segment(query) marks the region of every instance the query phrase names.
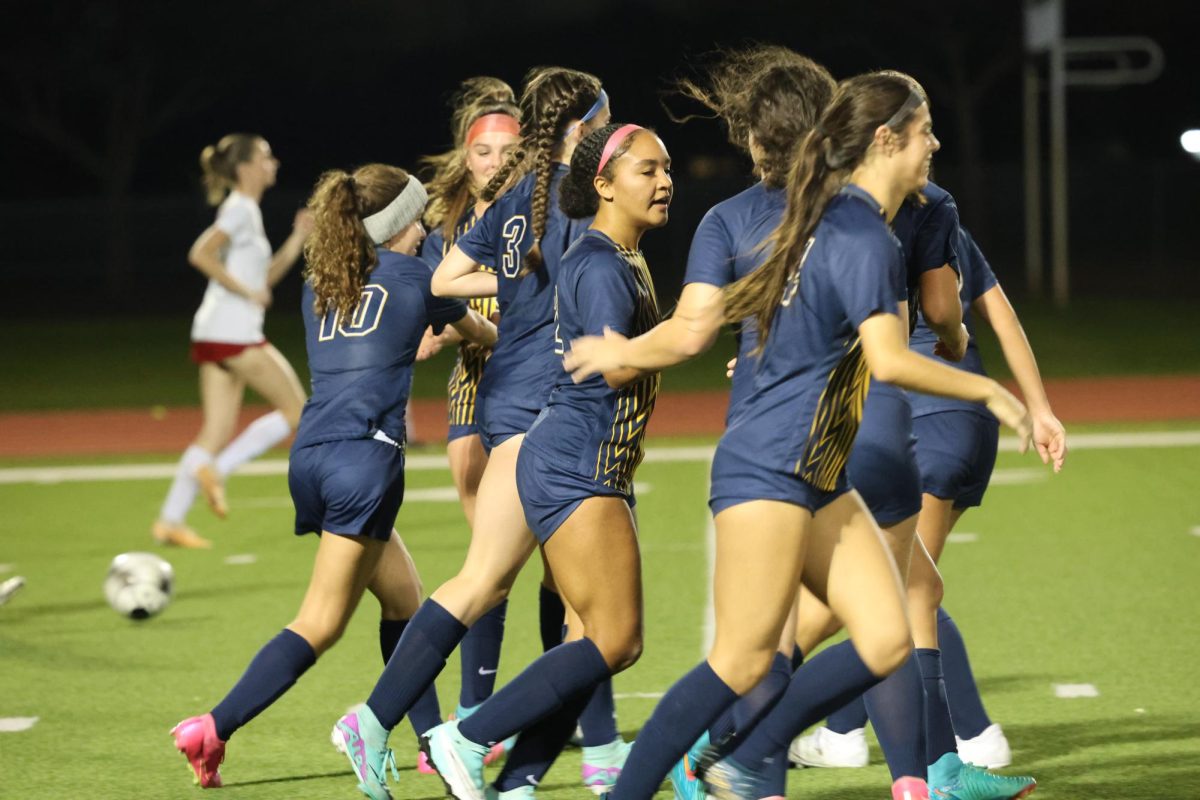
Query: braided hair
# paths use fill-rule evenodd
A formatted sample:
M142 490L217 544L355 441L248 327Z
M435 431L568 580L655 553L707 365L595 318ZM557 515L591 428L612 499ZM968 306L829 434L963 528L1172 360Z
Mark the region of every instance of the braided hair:
M624 123L611 123L589 133L579 144L572 155L569 171L559 186L559 207L568 218L577 219L594 216L599 208L599 196L595 189L594 180L605 147L609 139ZM626 136L614 152L599 175L611 181L614 175L615 163L630 149L637 132Z

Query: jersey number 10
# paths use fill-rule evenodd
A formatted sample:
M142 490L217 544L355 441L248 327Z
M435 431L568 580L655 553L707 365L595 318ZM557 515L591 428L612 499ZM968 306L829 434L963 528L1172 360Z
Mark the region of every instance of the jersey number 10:
M388 291L378 284L369 284L363 287L359 302L354 311L348 324L344 323L339 312L333 310L327 311L321 322L318 341L329 341L340 335L344 337L364 337L377 329L388 297Z

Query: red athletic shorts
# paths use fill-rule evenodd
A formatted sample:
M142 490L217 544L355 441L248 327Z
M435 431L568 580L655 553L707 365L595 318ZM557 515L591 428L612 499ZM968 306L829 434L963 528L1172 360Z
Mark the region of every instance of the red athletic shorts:
M192 361L198 364L209 363L218 363L238 355L247 349L264 346L268 343L265 339L259 342L247 344L200 341L192 341L190 355Z

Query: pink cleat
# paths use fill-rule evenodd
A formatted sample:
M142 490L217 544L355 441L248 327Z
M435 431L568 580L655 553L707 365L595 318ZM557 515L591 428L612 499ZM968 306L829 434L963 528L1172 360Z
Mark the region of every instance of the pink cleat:
M497 743L491 747L484 759L484 765L490 765L504 758L508 752L509 746L508 740Z
M211 713L186 719L171 729L176 748L185 755L194 774L194 781L203 788L219 788L223 785L218 769L224 758L225 752L225 742L220 740L216 734L214 721Z
M906 776L896 780L892 786L892 794L893 800L929 800L928 788L926 782L919 778Z
M418 751L417 765L417 769L420 774L437 774L437 772L429 763L427 755L422 751Z

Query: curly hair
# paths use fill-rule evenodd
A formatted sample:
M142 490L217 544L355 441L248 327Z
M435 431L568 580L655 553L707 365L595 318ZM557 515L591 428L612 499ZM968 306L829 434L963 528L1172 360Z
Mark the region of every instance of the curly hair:
M535 176L531 207L534 244L523 260L522 274L540 268L541 262L540 241L545 231L553 169L553 156L560 146L570 119L580 119L598 99L602 88L600 80L591 74L560 67L535 67L527 73L521 99L522 142L479 194L485 202L494 199L506 185L532 170Z
M431 229L441 227L445 240L451 241L458 221L476 197L466 162L466 136L472 124L481 117L493 113L504 113L519 119L520 113L512 88L502 80L487 75L465 79L451 99L453 148L441 154L424 157L419 161L429 176L426 188L430 198L424 217L425 222Z
M760 176L769 186L782 187L786 181L788 169L800 144L834 94L836 83L826 68L783 46L753 45L741 50L718 50L702 79L680 78L676 84L676 92L701 104L724 122L732 145L748 153L750 135L764 153L755 167ZM678 118L667 108L667 113L675 122L685 122L705 115L689 114Z
M232 133L222 137L215 145L208 145L203 148L199 158L202 175L202 184L205 189L207 202L212 206L219 206L226 196L237 184L237 166L253 159L263 138L257 134L245 133Z
M389 165L374 163L358 167L352 174L337 169L323 172L307 204L314 217L313 229L304 246L306 265L304 276L313 289L315 314L322 316L331 308L345 319L351 316L359 303L366 278L377 264L375 247L365 229L363 219L383 209L402 192L409 182L409 175L405 170Z
M593 183L606 144L614 132L625 124L611 123L589 133L577 146L572 156L569 170L559 186L559 207L568 218L577 219L596 215L599 205L599 197ZM630 149L636 134L627 135L616 149L599 175L612 181L616 161Z
M896 72L875 72L854 77L842 82L818 123L807 135L789 173L786 186L787 206L779 226L769 238L771 253L759 268L725 288L726 320L736 322L754 316L760 334L755 353L761 352L786 286L799 269L804 250L829 202L864 158L879 126L890 120L892 130L902 132L915 113L916 108L897 120L892 120L914 91L925 99L924 90L910 77Z

